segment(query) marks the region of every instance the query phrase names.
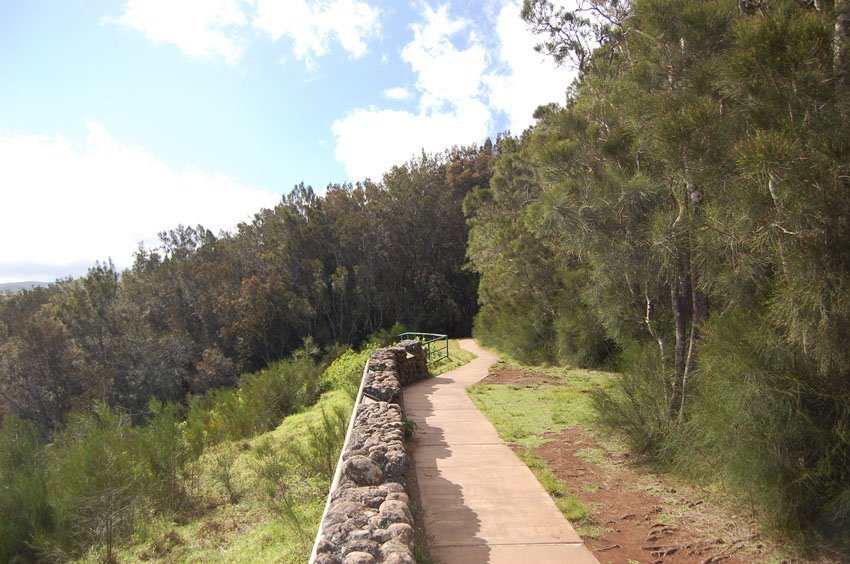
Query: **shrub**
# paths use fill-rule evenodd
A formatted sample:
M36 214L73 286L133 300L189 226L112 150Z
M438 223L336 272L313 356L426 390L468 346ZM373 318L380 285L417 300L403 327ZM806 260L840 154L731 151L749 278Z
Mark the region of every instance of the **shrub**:
M334 389L338 389L346 391L353 397L356 393L359 387L365 365L369 358L369 350L358 352L349 349L330 364L323 373L320 380L319 388L322 392Z
M79 554L91 545L106 545L106 560L112 560L114 544L132 531L132 526L137 510L142 502L142 485L138 477L142 472L129 447L133 442L134 431L129 418L124 412L112 410L100 403L92 412L72 414L66 429L56 437L51 464L50 490L56 513L56 530L45 539L41 546L52 559L63 558L67 555Z
M682 433L689 441L679 446L681 453L676 459L678 468L690 474L720 478L737 490L770 522L792 532L809 529L810 534L837 533L836 538L844 538L850 524L850 391L847 384L820 373L809 360L797 353L769 331L756 313L718 315L706 327L701 356L702 367L694 388L689 408L690 418Z
M615 430L624 434L635 451L642 453L660 454L673 426L668 409L670 392L667 375L659 357L658 348L648 345L643 347L636 346L624 352L623 359L625 370L620 376L613 379L609 388L594 392L593 401L601 424L610 430Z
M149 405L151 412L144 426L138 428L136 436L136 455L139 460L140 480L145 486L145 492L155 503L158 509L165 513L177 511L186 497L182 486L190 456L190 450L181 425L180 406L173 404L165 404L153 399Z
M51 532L53 525L53 516L50 508L46 476L44 447L39 441L35 428L30 424L14 416L6 416L0 424L0 561L7 562L18 560L29 561L35 560L37 555L32 546L32 538Z

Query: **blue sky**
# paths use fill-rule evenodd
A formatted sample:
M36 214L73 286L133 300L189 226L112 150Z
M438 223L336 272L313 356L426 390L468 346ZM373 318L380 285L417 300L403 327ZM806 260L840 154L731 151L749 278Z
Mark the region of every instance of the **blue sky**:
M329 183L379 178L384 171L420 152L476 143L509 129L517 133L532 123L531 114L539 104L563 101L573 73L555 66L532 50L535 41L519 18L519 0L381 2L365 0L1 0L0 13L0 282L82 275L94 261L111 258L121 267L129 266L137 244L156 245L156 233L180 224L230 230L264 206L271 206L301 180L320 191Z

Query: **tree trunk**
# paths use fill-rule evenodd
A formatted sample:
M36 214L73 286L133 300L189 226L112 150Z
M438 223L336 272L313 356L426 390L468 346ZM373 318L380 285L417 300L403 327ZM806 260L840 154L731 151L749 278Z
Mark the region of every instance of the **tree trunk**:
M850 2L846 0L835 0L834 5L833 66L835 77L837 101L843 112L848 102L846 97L850 88L850 77L848 71L848 36L850 36Z
M680 272L671 282L671 302L675 328L674 370L672 386L672 391L669 409L671 417L677 415L682 405L686 358L685 354L687 338L687 306L686 277Z

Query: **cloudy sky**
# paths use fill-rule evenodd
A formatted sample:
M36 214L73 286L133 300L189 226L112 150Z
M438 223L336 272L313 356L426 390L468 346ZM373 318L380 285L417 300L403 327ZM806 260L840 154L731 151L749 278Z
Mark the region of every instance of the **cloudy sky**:
M572 76L533 51L535 41L519 18L520 0L458 0L442 3L426 0L1 0L0 5L0 282L30 280L51 281L60 276L81 276L94 261L112 258L119 267L129 266L139 242L155 246L157 232L182 224L229 230L263 207L270 207L301 180L321 192L327 183L379 178L389 167L421 152L480 142L503 131L521 132L532 123L532 113L539 104L563 101Z

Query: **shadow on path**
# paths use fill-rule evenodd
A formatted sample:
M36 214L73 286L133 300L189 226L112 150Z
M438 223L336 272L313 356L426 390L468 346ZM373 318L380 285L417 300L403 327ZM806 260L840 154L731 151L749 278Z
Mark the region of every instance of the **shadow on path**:
M467 396L466 388L486 376L490 366L499 359L496 355L481 349L471 340L462 340L461 347L478 355L473 361L446 374L408 386L404 391L405 414L418 426L411 443L426 531L430 540L429 553L442 564L526 563L589 563L597 562L529 469L501 439L495 429Z

